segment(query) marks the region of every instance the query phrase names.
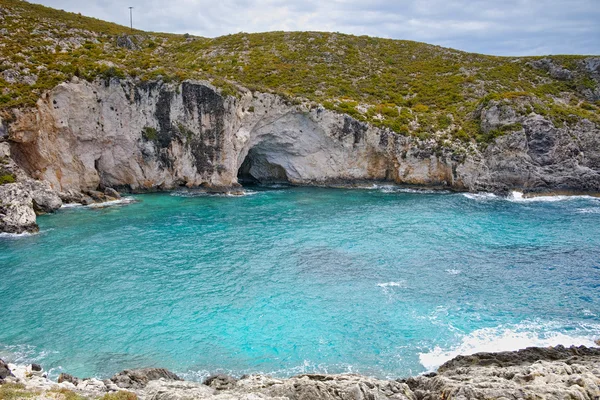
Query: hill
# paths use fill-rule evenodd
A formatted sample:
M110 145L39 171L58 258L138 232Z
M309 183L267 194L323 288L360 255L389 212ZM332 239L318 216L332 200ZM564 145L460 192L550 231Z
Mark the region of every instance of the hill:
M445 137L487 142L519 126L505 127L501 130L482 131L477 111L492 99L515 103L520 113L534 112L549 117L557 125L583 118L599 123L600 98L599 77L594 71L593 58L582 56L522 57L498 57L469 53L416 42L321 32L298 32L240 33L211 39L193 36L134 31L122 26L18 0L0 0L0 110L32 106L43 92L75 76L91 81L100 77L131 77L144 81L158 79L165 81L192 79L210 80L226 94L236 95L238 84L253 90L278 94L294 101L307 100L377 126L385 126L402 135L412 135L425 139L442 132Z

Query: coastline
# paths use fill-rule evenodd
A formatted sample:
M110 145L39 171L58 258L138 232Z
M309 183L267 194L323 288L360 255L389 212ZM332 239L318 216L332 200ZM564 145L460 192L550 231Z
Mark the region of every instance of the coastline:
M61 374L56 382L47 378L41 366L34 364L28 366L9 364L0 361L0 394L8 398L52 399L119 399L162 400L205 399L225 400L246 399L282 400L287 399L357 399L433 400L442 398L479 399L505 398L510 399L530 398L553 399L573 398L594 400L600 396L600 347L570 346L572 347L530 347L522 350L492 353L478 353L466 356L458 356L440 366L437 372L393 380L384 380L356 374L302 374L290 378L280 379L264 375L247 375L237 378L225 375L212 375L201 383L183 380L168 370L160 368L145 368L122 371L109 379L79 378L66 374Z

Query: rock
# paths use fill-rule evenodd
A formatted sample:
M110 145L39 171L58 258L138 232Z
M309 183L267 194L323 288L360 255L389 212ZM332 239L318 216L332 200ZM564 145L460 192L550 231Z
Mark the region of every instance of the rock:
M512 351L493 353L478 353L466 356L458 356L439 367L438 372L473 366L494 366L503 367L525 365L532 364L540 360L549 361L557 361L561 360L566 362L575 357L587 357L600 360L600 348L588 348L584 346L577 347L573 346L568 348L560 346L546 348L532 347L516 351Z
M95 201L92 197L85 195L80 199L80 203L83 205L87 205L94 204L95 202Z
M108 187L104 189L104 193L105 195L115 199L120 199L121 197L121 196L115 189Z
M31 233L37 232L39 229L36 223L36 215L34 209L31 193L25 189L21 183L13 183L11 184L0 185L0 232L14 233L19 234L28 232Z
M573 72L556 64L553 60L548 58L541 59L531 62L531 65L535 68L547 71L552 78L563 80L569 80L573 79Z
M61 373L58 378L57 382L59 383L68 382L76 386L79 382L80 381L79 378L73 376L65 373Z
M600 339L598 339L594 341L595 344L599 346L600 346Z
M185 400L208 399L212 399L215 391L207 386L199 383L183 381L177 381L161 379L148 382L148 383L142 391L137 391L140 398L152 400ZM221 400L233 399L241 397L226 397Z
M117 38L117 46L131 50L138 50L139 48L132 39L132 37L128 35L124 34L123 35L119 35Z
M53 190L48 182L36 181L32 180L28 180L23 183L24 188L30 192L32 198L34 209L37 213L50 213L59 209L62 205L62 201L58 193Z
M14 376L11 371L8 365L4 361L0 359L0 381L10 376Z
M40 364L33 363L32 365L31 363L31 370L34 371L41 372L42 370L42 368Z
M76 386L77 390L86 393L86 394L100 397L104 395L105 393L109 391L103 381L93 378L89 378L91 379L86 379L80 380Z
M36 222L36 211L41 213L54 211L62 206L62 202L57 193L52 190L47 182L36 181L28 179L24 181L10 184L0 185L0 232L14 233L37 232L38 228Z
M106 195L103 193L99 191L91 190L84 192L96 202L102 202L106 201Z
M5 70L1 73L0 74L5 81L10 84L14 84L18 83L20 79L20 75L19 72L13 69L9 69Z
M215 374L217 375L212 375L205 379L203 384L208 386L217 390L221 390L232 389L236 385L237 379L227 375L223 374Z
M121 388L128 388L137 389L145 387L148 382L159 379L174 380L178 381L181 380L177 375L163 368L145 368L141 369L125 370L115 375L111 379L111 381Z
M416 400L408 385L398 382L381 380L353 374L333 375L308 374L282 380L261 376L251 376L241 379L233 392L224 393L259 393L269 396L266 398L340 400L351 399L362 400L381 399Z

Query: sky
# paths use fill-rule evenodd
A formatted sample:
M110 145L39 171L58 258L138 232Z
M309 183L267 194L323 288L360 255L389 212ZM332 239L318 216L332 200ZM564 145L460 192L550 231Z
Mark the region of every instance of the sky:
M129 6L133 6L133 24L138 29L213 37L239 32L292 31L325 31L419 41L467 51L495 55L600 54L600 0L357 0L98 0L30 0L33 2L129 26Z

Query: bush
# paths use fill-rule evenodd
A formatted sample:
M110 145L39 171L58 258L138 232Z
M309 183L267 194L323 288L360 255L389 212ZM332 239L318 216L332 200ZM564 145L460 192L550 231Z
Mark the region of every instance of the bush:
M142 131L142 136L145 140L150 141L154 141L158 140L158 133L156 129L152 127L144 127Z
M0 173L0 185L8 184L17 182L16 181L16 177L13 174L9 173Z
M420 113L427 112L429 109L429 107L425 105L421 104L417 104L413 106L413 110Z
M113 393L109 393L103 396L100 400L137 400L137 395L134 393L126 391L120 391Z

